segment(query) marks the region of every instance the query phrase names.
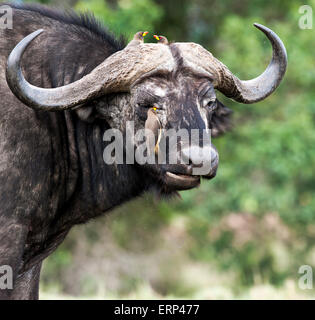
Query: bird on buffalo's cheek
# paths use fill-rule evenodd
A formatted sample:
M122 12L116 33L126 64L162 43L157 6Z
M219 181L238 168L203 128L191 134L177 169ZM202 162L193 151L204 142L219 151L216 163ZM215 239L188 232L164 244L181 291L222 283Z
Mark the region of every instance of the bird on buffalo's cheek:
M60 88L48 89L31 86L23 77L20 66L20 59L25 49L42 31L35 32L20 42L8 59L7 80L11 89L20 100L32 108L51 111L80 108L93 99L93 108L99 118L103 118L113 128L118 128L125 131L127 121L134 121L134 130L146 129L147 152L143 154L155 161L140 164L136 162L134 166L142 166L157 186L166 193L192 188L199 185L201 177L210 179L215 176L219 161L218 152L211 142L210 136L216 136L226 131L229 126L230 110L216 99L215 88L239 103L252 103L262 100L271 94L279 84L285 74L287 62L286 51L282 42L274 32L258 23L254 25L267 36L273 47L273 56L269 65L261 75L249 81L243 81L234 76L230 70L203 47L194 43L169 43L164 36L156 36L158 43L143 43L143 36L147 33L139 32L125 49L117 52L108 58L89 74L77 81ZM141 141L134 140L134 148L140 147Z

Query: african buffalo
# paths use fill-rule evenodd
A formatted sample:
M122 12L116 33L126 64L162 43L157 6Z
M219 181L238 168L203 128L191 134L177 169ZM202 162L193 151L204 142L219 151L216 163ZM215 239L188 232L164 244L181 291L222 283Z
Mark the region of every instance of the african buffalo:
M83 223L110 210L126 201L152 189L164 195L174 194L179 190L196 187L200 182L200 176L191 174L200 159L200 150L204 151L202 161L211 165L211 169L203 178L214 178L218 164L218 153L211 143L205 146L198 144L183 147L188 163L138 164L118 163L104 163L103 150L110 142L103 139L104 132L113 127L125 133L127 121L133 121L136 130L146 127L154 131L162 129L212 130L214 136L224 132L229 124L229 109L216 99L215 89L240 103L254 103L267 97L276 89L284 75L287 63L286 51L282 42L274 32L258 23L254 25L268 37L273 49L273 57L267 69L257 78L245 82L239 79L207 50L195 43L169 43L163 36L158 43L143 43L143 32L138 33L127 46L123 39L117 40L90 15L79 15L72 12L63 13L43 6L8 4L13 12L12 28L0 28L0 217L0 266L11 266L13 273L13 288L0 289L0 297L4 299L38 299L38 285L42 261L58 247L73 225Z

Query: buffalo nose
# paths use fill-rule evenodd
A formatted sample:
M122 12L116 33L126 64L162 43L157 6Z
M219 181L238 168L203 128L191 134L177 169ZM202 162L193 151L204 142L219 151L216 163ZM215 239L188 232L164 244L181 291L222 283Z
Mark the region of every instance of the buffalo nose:
M218 153L216 149L212 146L199 147L199 146L189 146L182 148L182 159L186 164L190 164L194 167L204 167L209 169L209 172L202 173L204 174L202 175L207 175L207 174L218 166Z

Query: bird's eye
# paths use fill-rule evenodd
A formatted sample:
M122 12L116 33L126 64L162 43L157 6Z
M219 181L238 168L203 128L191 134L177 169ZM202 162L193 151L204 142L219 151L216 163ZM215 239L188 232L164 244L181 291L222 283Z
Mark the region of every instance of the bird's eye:
M150 104L142 106L146 109L154 109L152 110L156 111L160 109L160 107L154 104L150 105L152 104Z
M158 108L156 105L147 103L142 103L144 104L138 104L138 106L145 109Z

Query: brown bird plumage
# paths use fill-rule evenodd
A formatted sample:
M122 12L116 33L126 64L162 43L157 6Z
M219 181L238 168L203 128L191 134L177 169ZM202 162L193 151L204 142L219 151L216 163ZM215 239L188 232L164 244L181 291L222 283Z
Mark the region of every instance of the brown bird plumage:
M151 130L153 134L147 134L146 136L146 140L148 152L148 155L151 155L158 152L159 145L161 137L161 124L159 119L156 113L152 107L148 111L147 115L147 119L145 123L145 129Z
M144 42L144 38L148 33L148 31L140 31L138 32L134 35L133 40L129 42L128 46L135 46L140 44Z

